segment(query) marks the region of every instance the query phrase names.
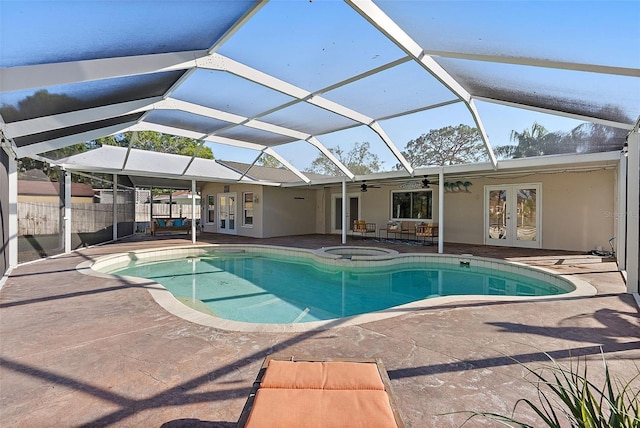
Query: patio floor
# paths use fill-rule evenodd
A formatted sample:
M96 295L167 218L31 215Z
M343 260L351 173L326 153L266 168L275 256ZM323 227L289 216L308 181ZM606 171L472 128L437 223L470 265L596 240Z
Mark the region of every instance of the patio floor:
M0 293L0 426L35 427L55 426L234 427L264 356L271 354L330 357L381 357L389 373L401 413L408 427L459 427L467 415L446 413L468 410L509 413L519 397L536 400L536 389L523 379L526 370L512 360L516 359L535 369L549 361L545 353L566 363L578 356L586 356L593 379L601 380L601 351L606 358L613 374L625 378L637 372L640 359L640 315L634 297L627 293L615 263L592 256L569 252L446 244L444 252L509 259L545 267L586 280L598 289L596 297L512 302L468 302L427 306L407 315L356 326L341 326L337 319L334 329L301 333L244 333L224 331L191 323L170 314L157 305L146 290L115 279L90 278L74 270L79 263L98 256L135 249L189 244L185 236L135 237L15 268ZM312 248L340 245L339 236L315 235L261 240L204 233L199 242L240 243L246 242ZM436 252L436 247L349 238L349 244L392 248L401 252ZM476 418L467 426L499 426ZM530 413L521 413L521 419L532 421Z

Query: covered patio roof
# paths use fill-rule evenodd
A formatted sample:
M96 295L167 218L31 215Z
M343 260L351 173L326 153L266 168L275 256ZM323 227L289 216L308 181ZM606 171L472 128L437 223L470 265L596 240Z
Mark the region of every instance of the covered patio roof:
M506 143L504 137L493 139L490 124L509 121L504 112L524 110L631 130L640 115L640 40L637 36L640 7L637 2L553 2L315 1L268 1L163 2L161 7L149 2L6 2L2 3L0 72L2 147L14 157L40 157L51 151L101 137L133 130L149 130L196 139L233 162L248 154L250 163L269 153L300 178L300 184L311 183L298 156L315 158L320 152L334 162L349 180L357 177L327 148L365 138L388 165L397 164L404 176L414 176L417 169L400 153L406 142L435 127L465 123L480 129L490 168L499 169L492 145ZM200 159L163 158L157 162L139 162L135 149L100 155L100 166L106 171L135 171L137 175L189 180L205 176L227 181L250 179ZM74 167L96 169L90 158L76 157Z

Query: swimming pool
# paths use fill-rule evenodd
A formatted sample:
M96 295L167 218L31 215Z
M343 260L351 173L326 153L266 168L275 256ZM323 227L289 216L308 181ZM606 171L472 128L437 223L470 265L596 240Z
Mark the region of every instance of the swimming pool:
M106 257L93 264L92 269L116 275L150 280L161 285L185 306L200 313L196 317L202 323L202 317L223 319L236 331L239 325L281 326L274 330L305 330L295 326L315 327L340 322L359 323L372 319L371 314L387 317L396 315L429 301L475 297L483 299L541 298L576 293L577 286L566 279L526 266L467 256L420 254L399 254L387 251L322 249L316 251L264 246L198 246L174 249L150 250ZM157 301L160 288L150 287Z

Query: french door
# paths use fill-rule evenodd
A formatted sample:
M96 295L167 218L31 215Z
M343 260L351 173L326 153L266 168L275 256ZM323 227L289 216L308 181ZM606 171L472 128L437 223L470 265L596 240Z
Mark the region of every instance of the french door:
M342 208L343 204L343 200L342 195L334 194L332 197L332 221L331 223L332 233L341 233L343 226ZM360 216L360 193L354 193L352 194L347 194L347 216L346 220L347 230L351 229L351 226L354 220L358 220Z
M218 195L218 233L236 234L236 218L237 214L236 193L223 193Z
M507 185L485 186L485 244L494 245L536 248L541 248L541 183L533 184L513 184Z

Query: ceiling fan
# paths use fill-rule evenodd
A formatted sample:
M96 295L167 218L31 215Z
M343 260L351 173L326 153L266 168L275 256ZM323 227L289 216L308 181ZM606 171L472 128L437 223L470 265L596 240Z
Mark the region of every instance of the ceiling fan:
M437 182L431 181L429 180L425 174L423 181L422 179L421 183L421 187L424 188L430 188L431 185L436 185L436 187L439 183L436 181Z
M378 188L381 186L370 185L366 184L366 181L363 181L360 187L361 192L367 192L368 188Z

